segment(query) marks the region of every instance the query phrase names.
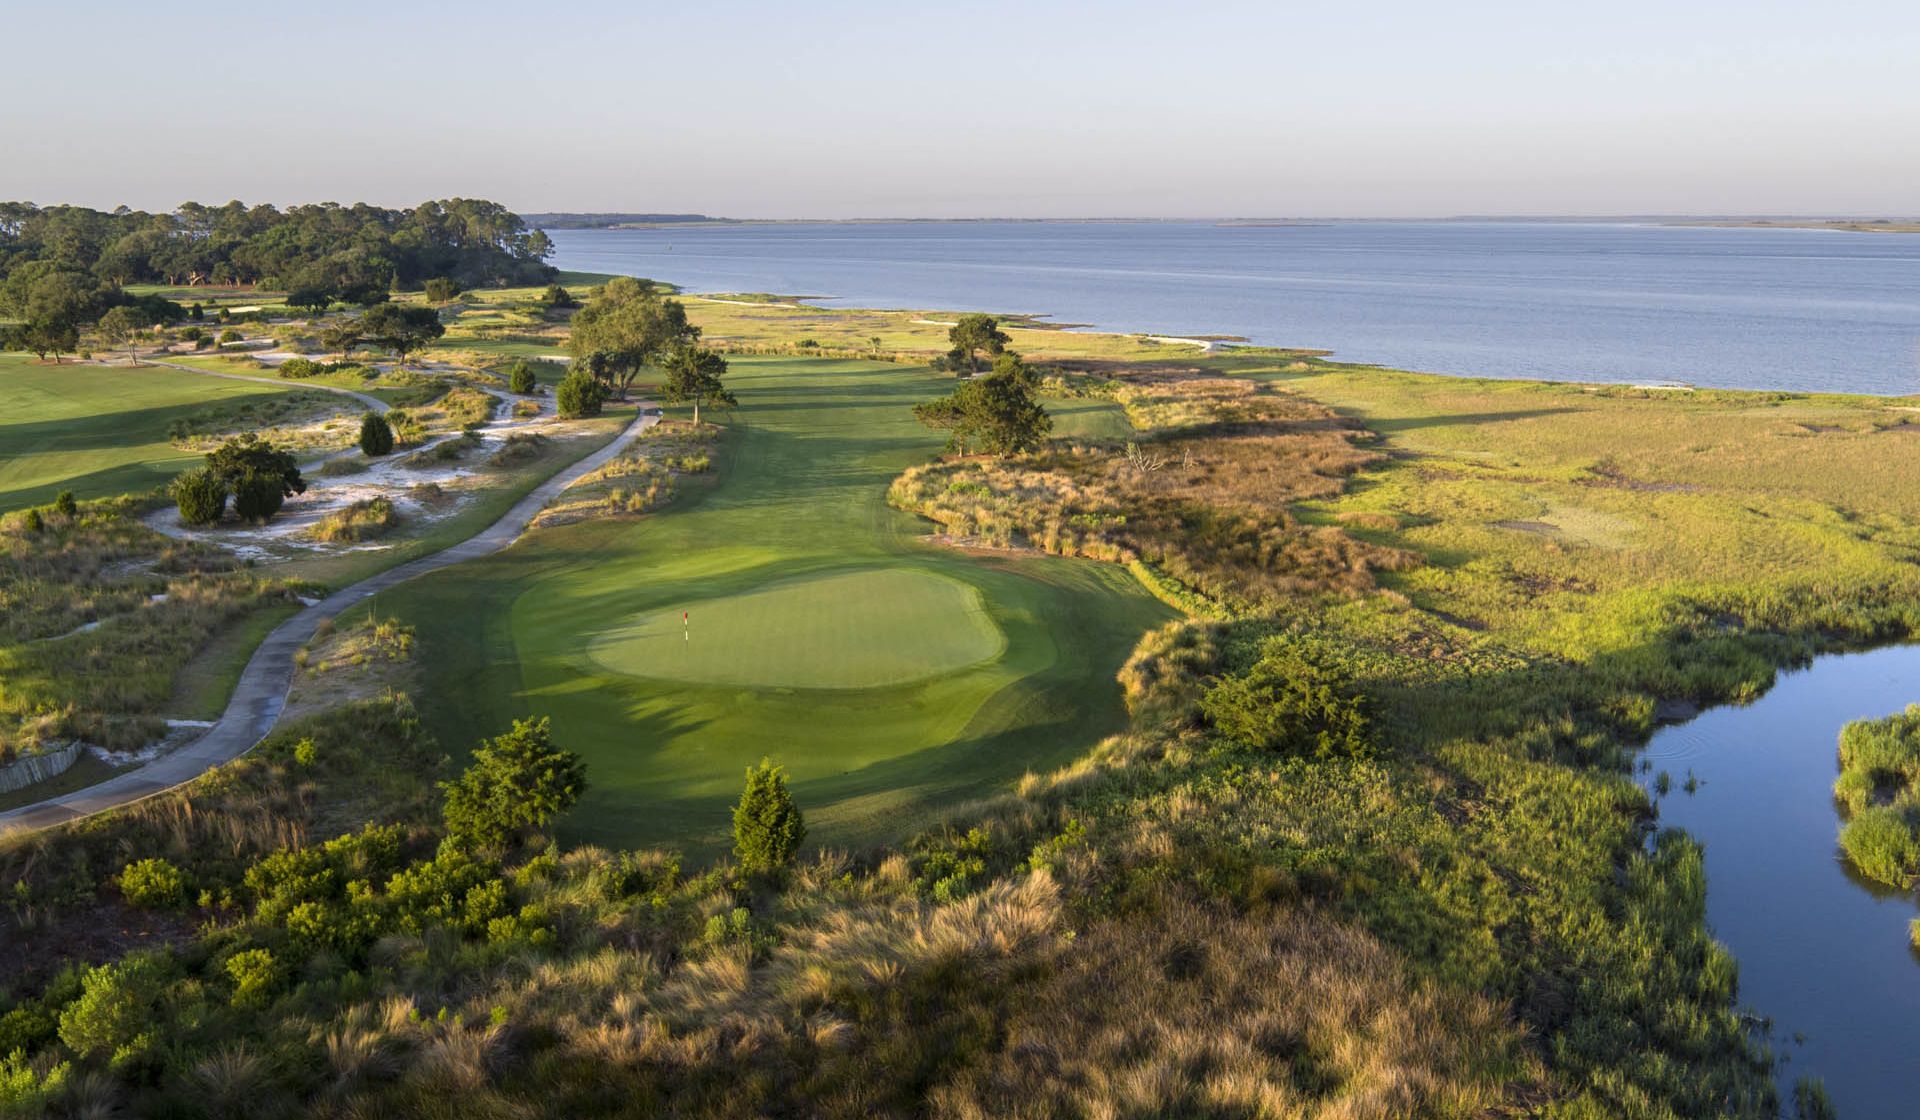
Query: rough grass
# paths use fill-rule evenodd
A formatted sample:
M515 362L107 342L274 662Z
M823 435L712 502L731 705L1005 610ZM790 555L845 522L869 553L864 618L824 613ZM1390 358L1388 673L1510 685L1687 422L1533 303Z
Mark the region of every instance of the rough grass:
M384 534L396 526L400 519L390 500L381 497L356 501L316 522L309 531L315 540L332 543L348 543L369 540Z
M668 416L649 429L612 462L573 484L536 519L536 526L549 527L594 518L629 516L646 513L665 506L690 485L697 491L718 481L712 471L714 456L719 453L720 428L707 422L696 428L684 419Z
M85 504L74 519L51 515L42 534L25 533L17 516L0 527L0 753L29 749L45 741L75 738L119 749L138 747L157 734L183 669L226 629L254 612L290 601L298 586L250 573L222 550L163 537L134 520L139 504L126 500Z

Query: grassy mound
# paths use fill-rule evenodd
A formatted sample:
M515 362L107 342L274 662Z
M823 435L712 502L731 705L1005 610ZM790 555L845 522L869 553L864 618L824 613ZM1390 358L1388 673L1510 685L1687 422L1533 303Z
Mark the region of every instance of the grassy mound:
M693 604L686 612L654 611L603 637L593 648L594 660L612 670L636 676L751 687L858 689L902 684L959 669L997 656L1006 644L973 587L938 575L906 569L881 569L786 581L745 595ZM690 616L699 615L697 641Z

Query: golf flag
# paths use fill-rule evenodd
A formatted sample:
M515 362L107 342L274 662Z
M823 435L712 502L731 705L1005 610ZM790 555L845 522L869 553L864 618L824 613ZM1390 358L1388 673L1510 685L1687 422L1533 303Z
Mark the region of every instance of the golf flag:
M683 625L685 628L685 641L690 643L690 623L689 612L683 610Z

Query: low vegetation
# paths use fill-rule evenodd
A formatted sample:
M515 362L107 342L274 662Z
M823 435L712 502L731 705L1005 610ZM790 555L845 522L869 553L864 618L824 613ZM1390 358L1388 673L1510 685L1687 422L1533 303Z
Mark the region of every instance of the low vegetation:
M649 428L614 460L572 485L542 512L535 524L546 527L594 518L647 513L668 504L687 484L705 485L713 481L712 466L721 432L711 425L694 426L690 421L670 417ZM495 457L516 455L522 444L507 443Z
M1920 875L1920 704L1903 713L1877 720L1861 720L1848 724L1841 732L1839 754L1841 771L1833 792L1847 818L1840 835L1840 845L1856 869L1869 878L1894 888L1909 888Z
M333 543L361 542L381 536L399 524L400 519L391 501L383 496L358 500L316 522L309 532L314 540Z

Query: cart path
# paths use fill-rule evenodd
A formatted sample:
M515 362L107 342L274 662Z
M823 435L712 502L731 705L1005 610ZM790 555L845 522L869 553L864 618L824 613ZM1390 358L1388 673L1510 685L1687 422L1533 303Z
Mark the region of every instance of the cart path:
M503 550L517 540L540 512L566 487L616 458L639 434L659 421L651 402L642 401L638 416L607 445L553 476L522 498L499 519L462 542L405 563L341 589L289 619L269 634L250 658L220 719L198 740L152 762L92 786L0 814L0 839L23 835L109 811L176 788L225 763L243 756L275 729L293 680L295 653L311 639L320 623L377 593L423 574Z

